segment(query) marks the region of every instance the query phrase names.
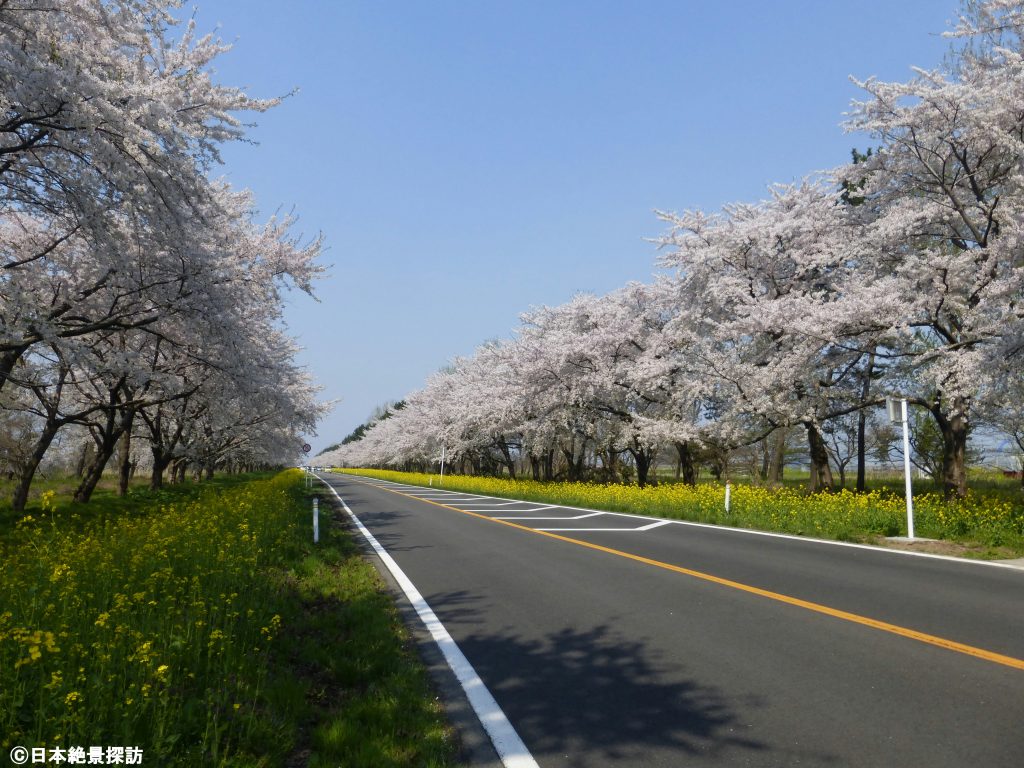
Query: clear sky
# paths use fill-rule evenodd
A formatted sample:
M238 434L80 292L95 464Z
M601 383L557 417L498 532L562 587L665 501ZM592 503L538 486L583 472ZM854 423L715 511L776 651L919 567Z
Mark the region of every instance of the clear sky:
M253 188L263 213L296 209L300 232L326 234L329 275L318 287L319 303L295 291L288 307L288 327L305 349L300 359L324 387L323 398L341 400L311 441L314 453L345 436L378 406L421 386L429 374L488 339L510 336L520 313L534 306L563 303L580 291L606 293L632 280L649 281L655 269L656 249L649 241L665 230L654 210L715 209L730 201L761 200L772 182L788 182L847 161L851 147L868 147L870 138L843 133L843 114L859 93L848 77L907 80L911 66L937 67L949 43L940 36L956 13L957 0L723 0L719 2L560 0L453 1L197 0L195 14L200 33L214 31L235 47L216 63L218 79L262 97L300 91L255 122L254 145L233 145L224 154L226 174L235 186Z

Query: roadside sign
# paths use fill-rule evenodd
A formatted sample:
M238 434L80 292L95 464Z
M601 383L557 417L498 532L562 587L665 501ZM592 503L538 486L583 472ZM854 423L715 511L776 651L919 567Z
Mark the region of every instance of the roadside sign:
M901 399L890 397L886 399L888 415L890 422L895 425L903 423Z
M307 443L302 445L302 452L308 454L311 450L311 446Z

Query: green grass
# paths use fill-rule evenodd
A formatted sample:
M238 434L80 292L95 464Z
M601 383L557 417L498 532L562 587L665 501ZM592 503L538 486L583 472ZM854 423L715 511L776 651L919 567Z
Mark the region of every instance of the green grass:
M325 525L322 513L320 545L304 544L305 555L290 569L281 573L286 594L293 596L286 607L287 657L272 685L282 698L294 700L296 689L305 691L303 720L314 725L303 734L311 768L343 766L379 766L385 768L408 766L440 767L454 764L454 734L443 719L441 708L432 695L422 667L400 618L375 569L365 561L348 532L337 524ZM324 499L322 510L330 509Z
M71 504L53 488L45 489L12 527L8 508L0 549L0 754L14 746L138 745L144 749L144 763L168 766L252 766L307 765L444 766L453 763L454 741L393 606L374 571L340 525L330 524L325 504L319 546L310 542L309 501L300 473L287 472L271 478L229 477L210 484L174 486L153 495L137 488L127 499L98 496L86 508Z

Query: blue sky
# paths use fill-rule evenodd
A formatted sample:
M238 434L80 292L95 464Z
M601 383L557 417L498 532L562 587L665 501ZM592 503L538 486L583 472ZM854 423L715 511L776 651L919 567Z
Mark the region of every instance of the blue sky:
M193 8L200 33L214 31L235 47L215 64L218 79L262 97L300 91L268 114L258 115L250 135L258 144L227 147L224 172L236 186L253 188L263 213L296 209L300 232L326 234L329 275L318 287L319 304L298 292L291 294L286 321L305 349L300 359L324 387L323 398L341 400L311 441L314 453L350 432L379 404L418 388L429 374L488 339L510 336L520 313L534 306L563 303L580 291L605 293L631 280L649 280L655 269L656 248L648 241L664 231L653 210L715 209L730 201L762 199L773 182L790 182L846 161L852 146L867 147L869 138L842 132L843 114L859 93L848 77L907 80L911 66L938 67L949 43L940 36L956 13L956 0L652 2L476 2L200 0Z

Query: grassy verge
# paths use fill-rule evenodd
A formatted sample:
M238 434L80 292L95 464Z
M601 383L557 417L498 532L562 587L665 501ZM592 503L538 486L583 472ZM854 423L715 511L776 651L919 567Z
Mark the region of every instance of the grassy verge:
M86 515L51 492L0 538L0 755L15 745L66 749L94 745L142 747L144 764L236 766L446 766L453 760L453 740L393 606L374 572L339 525L322 524L320 545L310 543L309 508L300 472L287 472L269 479L231 479L211 488L173 488L153 496L140 492L117 504L95 499Z
M570 506L599 509L849 541L874 541L880 537L906 534L905 500L885 487L862 495L845 490L836 493L808 495L797 489L736 485L731 489L729 510L725 510L725 487L713 483L692 487L681 484L665 484L641 489L637 486L555 482L447 475L443 482L446 489ZM1019 499L1009 500L1001 495L973 492L963 501L948 504L935 492L918 495L914 500L916 536L971 544L970 556L994 558L1024 556L1024 506ZM423 486L439 484L437 475L360 469L340 471Z

